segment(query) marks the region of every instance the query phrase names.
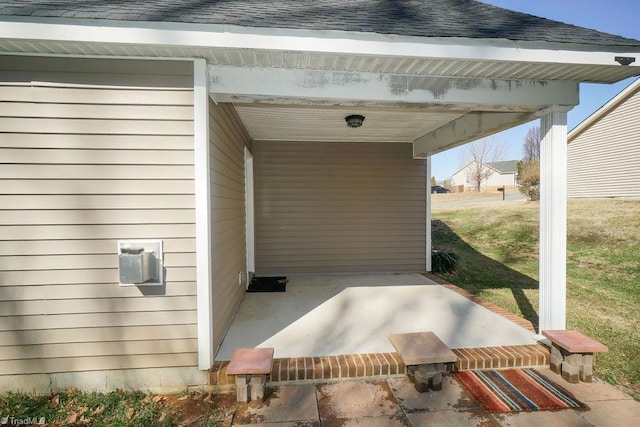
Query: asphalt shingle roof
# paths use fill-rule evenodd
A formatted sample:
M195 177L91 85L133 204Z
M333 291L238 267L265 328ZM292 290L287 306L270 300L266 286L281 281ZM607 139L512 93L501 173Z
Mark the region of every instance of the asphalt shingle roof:
M172 0L109 0L22 0L6 1L0 0L0 16L52 17L113 20L237 25L247 27L320 30L337 30L428 37L498 38L519 41L544 41L598 45L640 47L640 41L625 38L504 9L471 0Z
M489 166L490 166L502 173L510 173L517 172L518 162L517 160L511 160L509 161L501 161L490 163L489 162Z

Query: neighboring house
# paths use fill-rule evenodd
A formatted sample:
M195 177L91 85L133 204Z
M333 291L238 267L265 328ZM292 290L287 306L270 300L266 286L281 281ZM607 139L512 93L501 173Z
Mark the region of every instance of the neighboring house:
M488 171L486 179L482 180L481 188L513 187L517 186L517 170L518 160L505 161L493 162L482 166L482 171ZM458 171L451 177L451 186L464 186L467 191L476 189L477 183L473 178L474 172L478 170L478 162L474 160Z
M0 0L0 389L44 390L72 386L95 389L180 387L207 383L207 373L252 274L429 271L430 267L429 183L431 155L539 117L553 149L566 149L566 110L578 103L579 81L614 83L639 72L638 61L622 67L615 56L640 57L640 42L510 11L472 1L449 0L380 2L342 0L292 1L285 0L202 2L144 0L127 2ZM549 203L540 220L552 232L540 236L540 328L564 329L564 254L561 250L566 213L551 197L565 194L554 173L542 195ZM552 170L565 170L564 157L544 154L541 163ZM159 286L118 286L124 271L124 284L153 279ZM152 248L162 269L143 268ZM346 117L364 115L362 127L348 127ZM358 116L347 121L357 126Z
M572 130L568 136L568 197L627 197L640 198L640 79L635 81Z

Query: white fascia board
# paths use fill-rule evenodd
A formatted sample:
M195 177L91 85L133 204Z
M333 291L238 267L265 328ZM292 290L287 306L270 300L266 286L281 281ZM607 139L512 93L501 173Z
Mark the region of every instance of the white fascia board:
M498 132L529 121L537 116L533 113L519 112L511 113L489 112L472 112L460 118L445 125L434 131L417 139L413 144L413 158L426 158L429 156L448 149Z
M107 20L75 20L56 18L32 18L0 16L0 38L22 40L57 41L79 41L83 42L173 46L183 48L195 47L201 48L258 49L277 51L294 51L387 57L430 58L460 60L602 65L617 66L614 56L629 56L638 59L629 66L640 68L640 50L626 47L585 45L537 42L519 42L501 39L433 38L338 31L323 31L241 27L237 26L173 23L111 21Z
M213 337L213 268L211 258L212 249L211 216L210 163L209 134L208 81L206 60L197 58L194 62L194 150L196 241L197 332L198 342L198 367L202 370L207 370L211 368L214 358L212 341Z
M357 102L364 101L382 104L405 103L436 105L467 109L520 110L525 106L543 106L556 104L575 105L579 102L578 84L574 82L556 81L524 81L489 79L470 79L442 78L371 73L309 70L292 70L221 66L209 66L210 90L216 100L224 102L266 102L283 98L300 99L306 103L313 99Z
M640 78L638 78L610 100L604 105L580 123L568 133L568 143L570 143L578 136L612 110L639 91L640 91Z
M431 186L431 176L432 172L431 157L427 155L426 160L426 174L425 178L426 180L425 184L426 198L426 238L425 237L426 253L425 266L426 272L432 272L432 252L433 248L432 241L432 209Z

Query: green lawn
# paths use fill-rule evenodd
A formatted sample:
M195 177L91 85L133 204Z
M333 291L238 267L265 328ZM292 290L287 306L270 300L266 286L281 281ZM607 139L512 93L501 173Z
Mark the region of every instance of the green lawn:
M598 356L595 375L619 386L640 400L640 332L638 328L640 308L640 201L606 200L570 200L568 205L567 284L567 328L576 329L608 345L610 352ZM506 202L453 208L433 207L433 245L437 250L455 252L459 258L457 273L444 278L500 306L537 323L538 299L538 220L539 204L534 202Z
M135 426L156 427L191 426L214 427L230 424L225 411L235 406L235 394L223 394L215 395L201 391L194 391L168 395L157 395L135 391L125 391L119 390L107 393L83 392L74 388L47 395L40 395L9 392L0 395L0 425L86 426L97 427L116 427Z

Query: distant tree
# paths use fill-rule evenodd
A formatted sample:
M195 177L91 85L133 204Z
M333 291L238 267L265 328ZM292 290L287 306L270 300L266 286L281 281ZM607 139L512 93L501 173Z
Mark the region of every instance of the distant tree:
M436 184L436 180L435 176L432 176L431 179L431 186L437 185Z
M540 192L539 188L540 184L540 127L534 127L529 129L525 137L523 145L523 158L518 165L518 182L520 192L528 196L533 201L539 200L540 196Z
M540 182L539 161L520 161L518 164L518 177L519 191L527 196L530 200L535 201L539 200L540 196Z
M537 127L530 128L526 134L523 146L523 161L527 162L532 161L539 161L540 157L540 130L539 126L535 126Z
M468 181L475 187L477 191L481 191L482 184L489 178L494 171L489 165L496 162L503 160L504 145L494 138L488 137L467 144L466 150L461 153L461 161L463 165L468 165L467 174Z

